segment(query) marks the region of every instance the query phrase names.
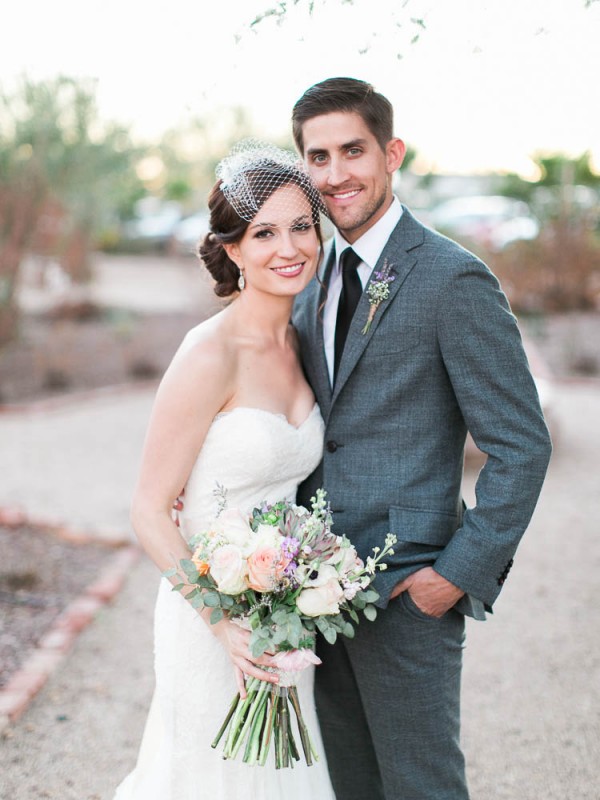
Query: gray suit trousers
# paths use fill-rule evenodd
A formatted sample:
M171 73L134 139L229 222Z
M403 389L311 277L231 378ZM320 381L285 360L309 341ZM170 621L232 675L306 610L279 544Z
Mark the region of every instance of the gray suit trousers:
M465 624L463 615L452 609L439 619L426 616L405 591L371 622L361 620L354 639L339 638L333 647L319 637L317 651L323 662L316 670L315 697L330 772L337 800L468 800L463 756L460 747L460 687Z

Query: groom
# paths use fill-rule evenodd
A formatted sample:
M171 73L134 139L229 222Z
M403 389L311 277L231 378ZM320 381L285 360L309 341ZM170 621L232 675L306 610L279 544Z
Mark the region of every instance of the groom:
M299 333L305 368L326 422L324 461L300 489L299 502L307 503L319 485L327 490L338 531L350 537L364 559L390 530L399 538L388 568L376 580L381 610L375 622L361 624L354 639L339 639L334 646L318 643L323 663L316 672L316 700L333 784L339 800L461 800L469 798L460 744L460 685L465 614L483 620L504 584L520 539L532 516L552 449L515 319L494 275L474 255L420 224L392 194L392 178L404 158L404 143L394 135L391 104L365 81L335 77L310 87L295 105L292 118L295 141L337 227L320 275L295 302L294 323ZM488 457L476 483L477 505L467 510L460 495L466 431Z

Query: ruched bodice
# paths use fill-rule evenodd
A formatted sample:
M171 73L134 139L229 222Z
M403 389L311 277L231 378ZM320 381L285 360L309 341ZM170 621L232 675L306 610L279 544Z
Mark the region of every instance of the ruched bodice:
M155 659L156 689L136 767L117 789L115 800L304 800L334 800L318 725L313 696L314 666L303 671L297 684L305 719L321 759L310 767L300 761L294 769L275 769L273 754L265 767L248 767L240 759L223 761L219 750L210 747L237 690L232 664L222 645L191 605L163 579L159 590L155 613ZM252 407L240 407L217 415L212 423L186 485L181 523L182 534L188 539L216 514L219 502L214 490L219 486L226 488L226 506L248 512L263 501L294 500L298 484L312 472L322 456L324 424L316 404L304 422L296 428L282 415Z

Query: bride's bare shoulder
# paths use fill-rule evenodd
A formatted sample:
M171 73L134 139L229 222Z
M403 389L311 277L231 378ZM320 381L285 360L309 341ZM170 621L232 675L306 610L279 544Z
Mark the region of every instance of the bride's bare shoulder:
M225 388L235 376L236 362L235 352L227 335L227 324L221 312L197 325L186 334L163 378L163 383L175 383L182 387L199 386L206 390L208 385Z

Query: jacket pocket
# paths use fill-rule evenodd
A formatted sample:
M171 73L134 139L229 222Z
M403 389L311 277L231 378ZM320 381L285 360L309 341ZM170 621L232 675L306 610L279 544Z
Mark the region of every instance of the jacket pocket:
M390 507L389 512L389 530L398 538L393 548L394 554L387 559L389 568L403 573L403 577L420 568L433 565L459 525L458 515L446 512L399 507Z
M390 531L397 536L399 546L403 543L415 543L442 547L446 545L459 525L458 515L450 512L427 510L393 506L389 510L389 519Z

